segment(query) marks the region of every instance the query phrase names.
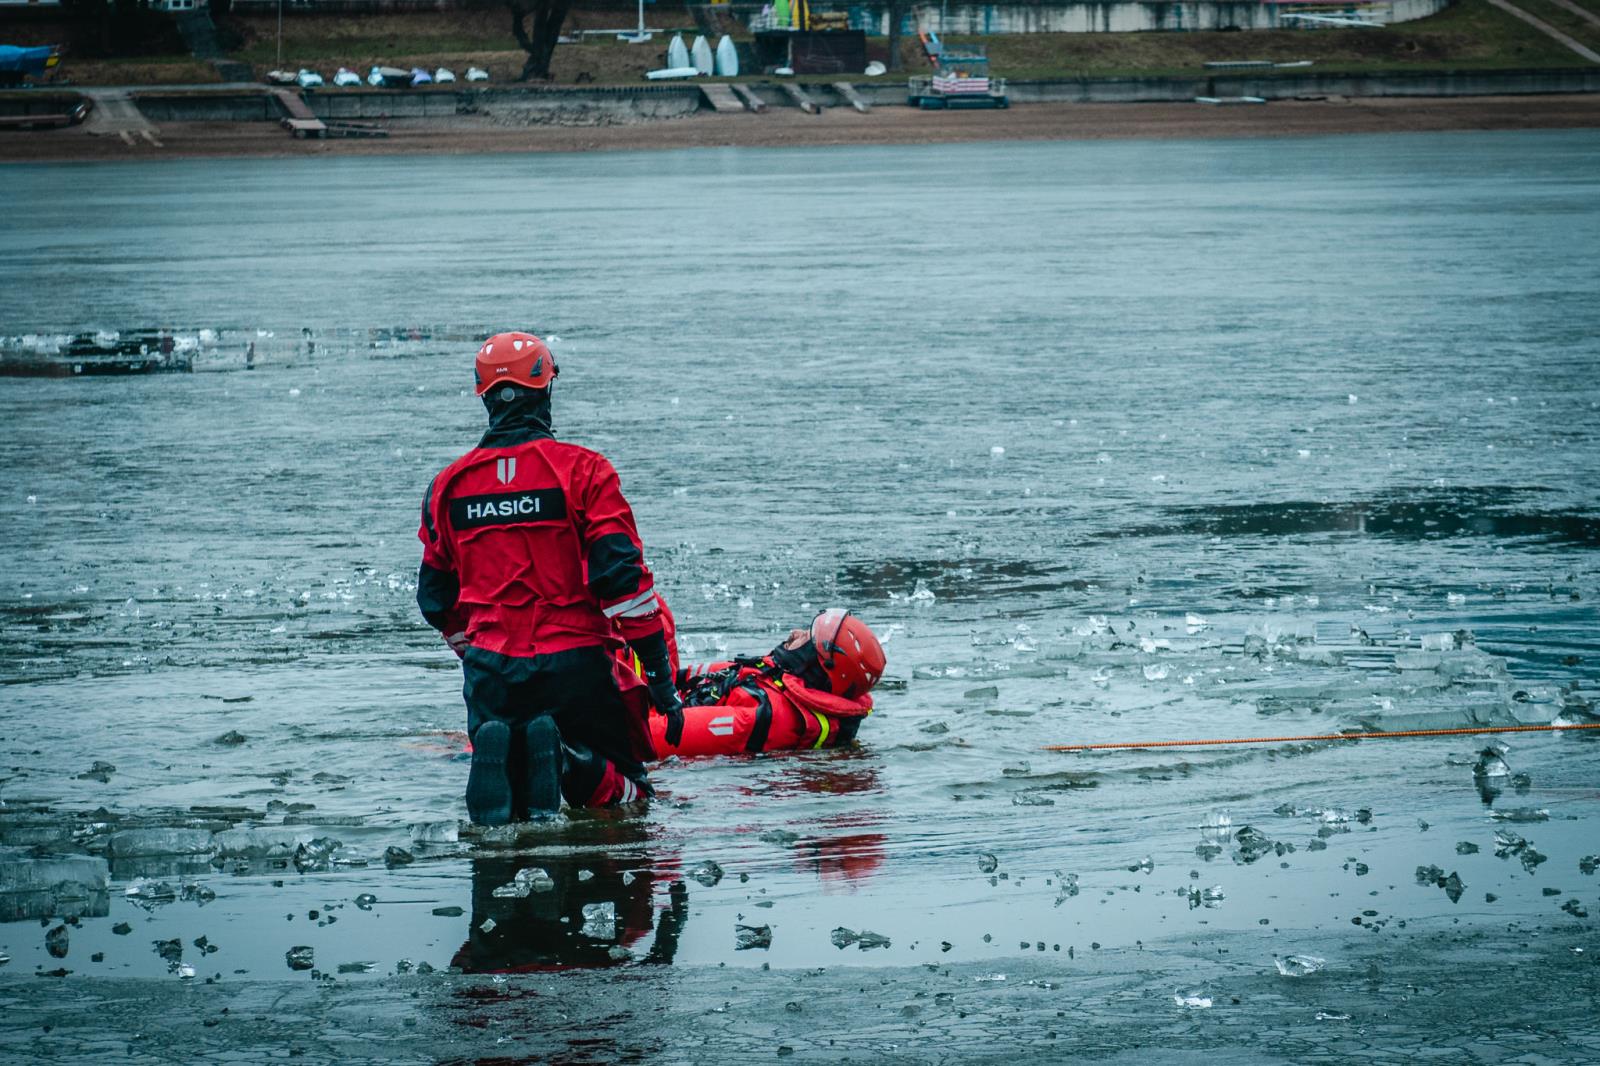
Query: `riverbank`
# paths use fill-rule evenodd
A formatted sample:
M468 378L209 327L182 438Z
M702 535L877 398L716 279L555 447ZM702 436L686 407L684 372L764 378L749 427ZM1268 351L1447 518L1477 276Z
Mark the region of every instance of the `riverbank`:
M1001 111L925 112L903 107L881 107L862 115L842 107L811 116L794 109L772 109L762 114L699 112L680 118L601 126L498 126L478 115L392 120L385 139L294 140L273 122L164 122L151 139L98 135L88 127L0 135L0 159L7 162L116 161L189 157L297 157L323 155L398 155L653 150L718 147L786 147L882 144L891 145L1002 141L1297 137L1355 133L1600 128L1600 94L1575 95L1442 98L1342 98L1221 107L1190 103L1086 104L1028 104Z
M950 46L983 46L994 74L1012 79L1201 75L1209 62L1269 61L1307 63L1319 72L1375 73L1566 68L1580 60L1568 46L1487 0L1458 0L1434 16L1377 27L1325 27L1312 32L1288 28L1252 31L995 33L976 36L940 32ZM281 23L274 12L221 16L216 28L224 59L250 68L257 79L277 67L316 69L329 79L340 65L364 73L373 65L453 69L460 76L471 65L488 71L495 86L516 84L525 60L499 9L350 14L314 13L290 8ZM630 45L596 29L634 24L634 5L573 11L565 25L569 38L552 56L549 85L638 86L648 70L665 65L667 42L678 31L690 38L699 31L688 8L653 4L649 21L663 30L647 46ZM77 86L174 85L221 81L220 71L181 48L175 53L99 58L93 41L71 49L60 74ZM1548 0L1521 0L1526 11L1589 48L1600 48L1600 26ZM11 44L74 44L74 25L36 15L11 26ZM905 74L927 69L920 41L909 33L898 43ZM889 60L889 40L877 35L867 39L867 60ZM760 72L747 53L743 64L746 75Z

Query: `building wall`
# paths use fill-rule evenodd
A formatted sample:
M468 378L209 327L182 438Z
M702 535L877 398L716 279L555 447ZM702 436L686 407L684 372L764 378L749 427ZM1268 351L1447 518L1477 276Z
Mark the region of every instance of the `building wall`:
M908 33L920 28L948 36L1052 32L1119 32L1242 29L1312 28L1280 16L1305 12L1303 3L1241 2L1194 0L1167 2L1141 2L1137 0L1044 0L1034 3L929 3L918 7L901 28ZM1352 2L1342 9L1345 14L1377 22L1403 22L1428 17L1446 8L1451 0L1385 0L1368 4ZM851 26L875 35L887 35L889 22L888 5L868 3L850 6ZM1331 0L1327 6L1316 5L1316 14L1337 14L1339 0Z
M902 29L910 33L919 28L945 35L977 35L1047 32L1108 32L1214 30L1230 27L1246 30L1296 28L1295 20L1282 21L1280 16L1303 10L1303 3L1247 2L1243 0L1104 0L1014 0L1008 3L941 2L922 3L907 11ZM1451 0L1377 0L1370 2L1331 0L1314 8L1317 14L1343 13L1381 22L1405 22L1433 15L1447 6ZM457 0L281 0L286 11L348 12L446 10L459 6ZM888 34L889 4L869 2L847 5L851 27L879 36ZM233 0L234 11L262 13L277 10L280 0ZM40 4L58 5L60 0L0 0L0 7ZM734 4L741 13L753 7L748 4ZM827 10L826 0L818 0L817 10Z

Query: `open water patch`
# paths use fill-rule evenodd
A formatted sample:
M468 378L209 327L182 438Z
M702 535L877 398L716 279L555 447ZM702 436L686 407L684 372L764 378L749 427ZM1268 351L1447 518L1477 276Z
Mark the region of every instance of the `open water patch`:
M1402 540L1434 540L1461 537L1532 540L1553 545L1587 548L1600 547L1600 514L1577 508L1540 508L1528 506L1553 493L1546 488L1483 487L1442 492L1399 493L1366 500L1334 501L1296 501L1182 506L1163 508L1164 520L1096 534L1103 539L1175 536L1260 537L1303 537L1327 534L1353 534Z

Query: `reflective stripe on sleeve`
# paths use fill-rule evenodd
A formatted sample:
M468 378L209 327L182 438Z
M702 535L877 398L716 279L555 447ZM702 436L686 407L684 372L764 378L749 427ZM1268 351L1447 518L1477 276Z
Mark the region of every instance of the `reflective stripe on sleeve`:
M629 599L605 608L603 612L607 618L626 617L640 617L653 613L656 609L655 601L656 597L653 586Z

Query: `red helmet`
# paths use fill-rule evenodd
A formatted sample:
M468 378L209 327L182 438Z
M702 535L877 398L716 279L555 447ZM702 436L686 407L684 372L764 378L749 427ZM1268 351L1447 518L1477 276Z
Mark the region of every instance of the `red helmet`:
M558 373L553 356L544 342L532 334L521 332L508 332L490 337L478 351L475 363L476 393L481 396L497 383L508 382L536 389L547 388Z
M886 656L879 641L866 624L847 610L835 608L824 611L813 620L810 633L820 663L830 682L833 694L849 699L857 699L867 694L879 679L886 664Z

